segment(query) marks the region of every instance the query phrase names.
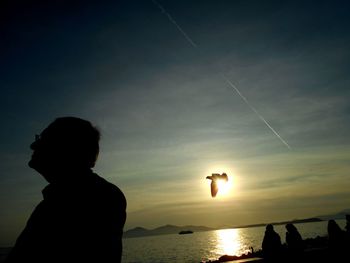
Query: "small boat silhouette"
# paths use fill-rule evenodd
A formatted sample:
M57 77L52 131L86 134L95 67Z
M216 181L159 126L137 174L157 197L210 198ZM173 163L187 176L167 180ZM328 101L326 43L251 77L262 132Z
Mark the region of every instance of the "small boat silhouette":
M181 231L177 234L183 235L181 234L191 234L194 232L190 230L183 230L185 231Z

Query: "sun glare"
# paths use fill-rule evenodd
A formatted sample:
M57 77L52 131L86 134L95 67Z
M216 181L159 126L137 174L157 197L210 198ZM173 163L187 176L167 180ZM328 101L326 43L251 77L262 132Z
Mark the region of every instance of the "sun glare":
M220 255L239 255L243 253L242 248L242 238L239 232L240 232L239 229L221 229L223 230L218 230L214 232L217 234L217 242L216 253Z
M221 195L227 195L229 193L232 186L232 184L230 182L232 181L232 177L231 179L230 177L228 181L222 180L217 180L217 183L219 191L218 194Z
M231 197L233 194L236 187L236 179L234 174L232 170L228 169L222 170L224 172L215 172L217 171L221 171L221 169L212 169L206 173L210 175L214 173L218 173L221 174L225 172L225 174L226 172L228 177L228 181L221 179L217 179L216 182L218 189L217 195L216 195L215 199L219 199ZM206 181L206 185L205 190L210 192L210 189L212 180L204 180Z

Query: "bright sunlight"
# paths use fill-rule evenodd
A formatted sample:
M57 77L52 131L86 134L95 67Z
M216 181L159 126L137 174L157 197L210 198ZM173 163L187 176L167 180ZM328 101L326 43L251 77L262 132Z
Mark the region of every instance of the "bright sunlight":
M232 178L228 178L230 179L228 181L222 180L217 180L217 185L219 190L218 193L220 195L227 195L230 191L232 187Z
M242 236L241 238L239 229L221 229L223 230L219 230L215 231L217 235L217 240L216 253L219 255L240 255L244 253L245 252L242 248Z

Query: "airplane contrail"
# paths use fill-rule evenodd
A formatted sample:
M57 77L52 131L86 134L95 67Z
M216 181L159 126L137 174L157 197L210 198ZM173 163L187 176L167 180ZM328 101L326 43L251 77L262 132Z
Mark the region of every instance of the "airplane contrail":
M266 124L266 125L279 139L288 149L291 149L290 145L278 134L275 130L266 120L249 102L247 99L232 82L223 74L220 75L225 79L225 80L236 92L250 108L260 119L262 122Z
M290 145L278 134L275 130L266 120L249 102L247 99L231 81L222 73L221 74L221 75L226 82L231 86L247 105L257 116L277 137L288 149L291 149ZM195 48L197 48L197 45L186 33L165 9L162 5L159 4L156 0L152 0L153 3L167 16L171 23L173 23L180 32L191 45Z
M186 33L178 24L172 17L164 8L163 6L159 4L156 0L152 0L152 1L162 12L163 13L167 16L171 23L173 23L176 27L186 39L194 48L197 48L197 45Z

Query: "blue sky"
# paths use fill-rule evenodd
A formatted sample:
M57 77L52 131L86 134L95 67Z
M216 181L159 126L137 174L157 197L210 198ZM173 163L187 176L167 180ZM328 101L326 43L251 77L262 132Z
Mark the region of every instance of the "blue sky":
M350 199L348 175L350 170L349 125L349 69L350 63L349 4L345 1L234 1L163 1L158 1L198 47L193 46L159 8L151 1L83 2L47 4L38 2L5 7L1 27L1 90L0 105L2 118L0 164L0 233L2 245L11 245L22 228L34 207L42 199L40 191L47 183L26 165L31 154L29 145L37 134L58 116L76 116L87 119L99 127L102 133L101 152L95 171L121 188L128 199L128 218L125 229L137 226L154 227L164 224L226 226L308 217L348 208ZM213 172L227 172L233 184L229 194L212 199L205 177ZM225 74L292 149L286 147L223 79L221 74Z

